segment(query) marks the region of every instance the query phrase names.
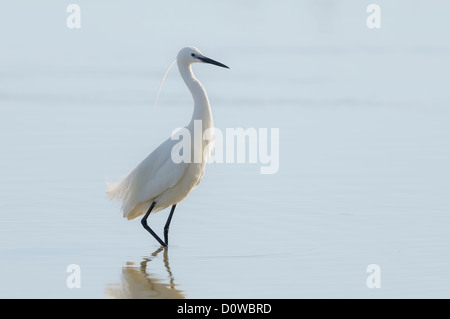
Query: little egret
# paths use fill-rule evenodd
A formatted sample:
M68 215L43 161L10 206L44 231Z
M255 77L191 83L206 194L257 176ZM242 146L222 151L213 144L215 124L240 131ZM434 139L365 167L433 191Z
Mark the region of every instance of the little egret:
M226 65L206 57L196 47L185 47L179 51L176 60L180 74L193 97L194 107L192 118L189 124L185 127L191 134L191 158L196 160L176 162L172 160L172 149L179 141L169 138L160 145L120 182L108 186L106 191L110 198L122 201L123 216L130 221L144 215L141 221L144 228L163 246L168 246L168 235L169 227L176 205L186 197L200 182L204 174L205 166L212 147L212 139L194 138L194 122L202 121L202 137L205 132L212 132L213 122L210 104L205 89L193 74L191 67L192 63L207 63L227 68ZM149 214L172 206L164 229L164 241L148 226L147 221Z

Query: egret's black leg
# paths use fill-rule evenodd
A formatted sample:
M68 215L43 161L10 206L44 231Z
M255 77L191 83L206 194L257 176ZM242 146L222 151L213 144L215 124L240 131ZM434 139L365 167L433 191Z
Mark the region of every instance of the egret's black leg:
M170 213L164 228L164 234L165 244L168 245L168 235L170 223L173 215L173 213L176 207L176 204L172 206Z
M156 203L157 202L153 202L145 215L141 220L141 223L146 230L163 246L167 246L166 245L153 230L149 227L147 223L147 219L149 215L154 207Z

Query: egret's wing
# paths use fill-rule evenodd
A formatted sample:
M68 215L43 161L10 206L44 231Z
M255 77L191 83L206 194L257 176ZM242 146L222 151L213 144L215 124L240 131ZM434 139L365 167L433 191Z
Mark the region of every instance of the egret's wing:
M164 142L149 155L123 180L117 184L108 188L107 192L112 199L120 199L123 203L123 210L124 218L139 203L145 202L153 199L168 189L177 184L183 175L189 163L182 162L178 164L174 162L171 157L171 152L173 147L178 141L169 138Z
M143 173L139 175L139 179L142 179L142 182L138 181L141 187L141 191L139 192L138 201L140 202L144 202L156 197L168 189L173 187L179 182L183 175L189 163L174 163L170 156L161 163L156 171L151 170L147 170L144 168L151 165L143 165Z

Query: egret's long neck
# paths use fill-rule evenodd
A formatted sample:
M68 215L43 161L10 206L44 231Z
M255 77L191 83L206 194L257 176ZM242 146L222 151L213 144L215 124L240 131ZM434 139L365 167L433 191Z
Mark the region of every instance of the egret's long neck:
M194 109L191 121L191 124L193 124L195 120L201 120L203 129L204 130L213 126L212 115L210 107L208 98L205 90L202 85L194 75L192 71L191 66L183 63L177 62L179 71L184 81L191 93L194 101Z

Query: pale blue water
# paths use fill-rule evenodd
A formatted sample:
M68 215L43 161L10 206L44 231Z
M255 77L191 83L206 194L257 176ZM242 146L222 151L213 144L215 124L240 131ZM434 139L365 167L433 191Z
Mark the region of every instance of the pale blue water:
M365 25L367 3L352 1L292 1L164 2L80 1L82 28L75 30L66 28L66 4L54 1L0 3L0 287L0 298L54 298L153 297L219 298L384 297L449 297L450 155L449 101L450 48L446 15L450 7L445 1L377 1L382 9L382 29L370 30ZM280 128L280 166L277 175L259 175L260 164L209 164L203 182L176 210L172 224L169 249L164 253L137 221L128 222L121 217L120 204L107 201L104 181L120 179L171 133L174 128L187 124L193 110L190 96L175 68L169 74L155 111L152 105L163 73L181 47L194 44L207 55L232 67L228 70L198 64L193 69L208 91L216 128ZM381 269L381 289L369 289L366 284L368 264L378 264ZM66 284L68 264L78 264L81 269L81 288L69 289ZM161 234L167 211L150 217L150 224Z

